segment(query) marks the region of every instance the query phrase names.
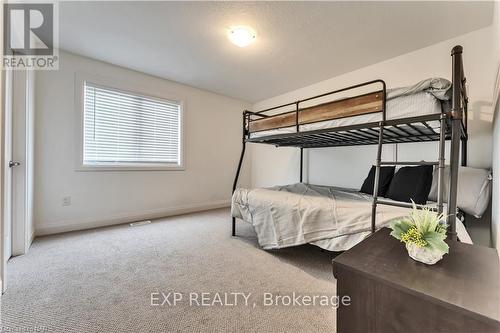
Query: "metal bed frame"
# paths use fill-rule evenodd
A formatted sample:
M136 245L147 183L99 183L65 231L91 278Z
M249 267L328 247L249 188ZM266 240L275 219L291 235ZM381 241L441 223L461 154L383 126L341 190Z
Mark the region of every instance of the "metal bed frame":
M294 102L281 105L255 112L244 110L243 117L242 149L233 185L233 194L236 188L241 169L247 143L271 144L277 147L296 147L300 149L300 183L303 178L303 149L315 148L366 145L377 145L376 166L372 205L371 232L375 232L376 210L379 204L403 207L413 207L409 203L384 200L378 198L380 167L384 165L432 165L438 167L438 190L437 207L430 207L440 213L443 212L443 199L445 158L445 140L451 140L449 161L450 167L450 172L447 213L448 236L456 241L457 190L458 172L459 163L465 167L467 163L467 140L468 100L466 88L462 56L463 50L462 46L458 45L451 50L452 64L452 88L451 111L442 113L390 120L386 120L386 83L382 80L377 80L366 82ZM381 109L373 112L382 112L382 121L307 131L301 131L299 119L300 105L306 102L347 91L371 85L380 83L383 89L379 90L382 94ZM432 162L419 161L411 162L381 161L382 147L384 143L432 142L439 141L439 160ZM252 123L266 118L286 115L295 112L295 132L257 137L252 138L250 128ZM439 133L427 123L431 121L439 121L440 125ZM280 108L295 106L295 111L276 113ZM233 216L232 221L232 236L236 235L236 222ZM364 94L350 98L360 97Z

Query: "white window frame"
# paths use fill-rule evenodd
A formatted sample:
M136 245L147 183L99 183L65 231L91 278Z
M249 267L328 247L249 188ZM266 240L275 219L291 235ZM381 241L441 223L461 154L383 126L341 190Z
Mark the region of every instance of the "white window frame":
M147 89L132 83L124 82L116 79L108 78L85 73L76 73L75 78L75 109L76 117L75 132L76 136L75 141L76 145L75 149L76 155L75 171L163 171L161 170L181 171L185 170L185 123L184 119L185 113L185 104L183 99L175 98L171 96L165 96L153 95L149 92L155 88ZM114 90L121 91L125 93L134 94L154 99L167 100L180 104L180 145L179 164L167 163L145 163L107 162L88 164L84 164L83 156L84 134L84 88L85 82L87 82Z

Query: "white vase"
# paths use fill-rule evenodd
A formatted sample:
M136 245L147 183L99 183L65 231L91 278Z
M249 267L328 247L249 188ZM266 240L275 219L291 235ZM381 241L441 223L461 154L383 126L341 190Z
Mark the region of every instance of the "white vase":
M437 250L432 250L425 247L420 247L413 243L407 243L406 246L408 253L411 258L415 260L429 265L433 265L439 261L443 258L444 252Z

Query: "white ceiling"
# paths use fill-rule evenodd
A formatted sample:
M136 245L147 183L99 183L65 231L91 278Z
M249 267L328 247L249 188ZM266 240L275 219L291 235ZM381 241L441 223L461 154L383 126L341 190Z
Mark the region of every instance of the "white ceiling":
M492 21L493 2L312 2L60 2L60 47L68 51L229 96L252 102L264 99L393 57L490 25ZM237 48L226 39L226 30L230 25L251 25L259 33L256 42L247 48Z

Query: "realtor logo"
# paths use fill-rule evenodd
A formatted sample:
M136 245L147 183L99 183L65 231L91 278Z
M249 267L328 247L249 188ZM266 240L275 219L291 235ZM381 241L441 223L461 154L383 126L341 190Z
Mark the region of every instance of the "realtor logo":
M56 3L8 3L4 5L4 16L3 20L4 24L4 44L2 64L4 68L17 69L57 69L58 59L56 44L57 39L55 13Z

